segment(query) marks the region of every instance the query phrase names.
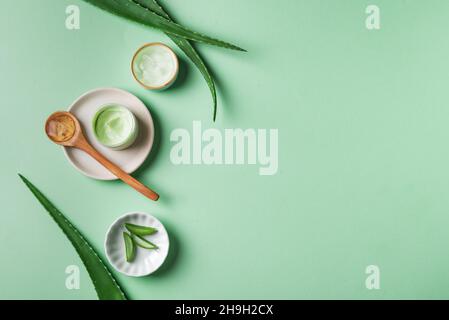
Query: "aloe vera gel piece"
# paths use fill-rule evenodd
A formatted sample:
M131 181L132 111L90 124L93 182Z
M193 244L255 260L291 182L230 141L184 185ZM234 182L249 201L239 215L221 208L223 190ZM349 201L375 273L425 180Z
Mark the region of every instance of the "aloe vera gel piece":
M142 237L137 235L133 235L133 239L134 239L136 245L142 248L147 249L157 249L158 247L153 243Z
M127 262L131 262L134 260L136 252L136 248L133 239L128 233L124 232L123 235L123 237L125 245L126 260Z
M130 232L135 235L142 236L146 236L154 234L157 232L157 229L152 227L143 226L127 223L125 223L125 228Z
M125 223L124 226L130 233L126 232L123 232L123 236L125 247L126 262L132 262L135 258L136 254L137 246L146 249L150 250L159 248L156 245L150 241L144 238L144 236L148 236L154 234L158 231L156 228L145 226L137 225L129 223Z

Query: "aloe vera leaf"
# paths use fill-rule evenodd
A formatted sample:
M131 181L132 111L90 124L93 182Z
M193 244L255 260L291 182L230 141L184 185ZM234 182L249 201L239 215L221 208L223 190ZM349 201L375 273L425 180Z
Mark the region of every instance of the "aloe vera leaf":
M133 235L134 240L136 245L142 248L149 249L158 249L158 246L142 237L137 235Z
M172 34L188 39L239 51L245 51L245 50L237 46L202 34L194 31L168 20L162 17L142 6L132 0L84 0L84 1L113 14L163 31Z
M123 232L123 237L125 245L126 260L127 262L131 262L134 260L136 252L136 250L133 238L127 233L125 232Z
M138 225L127 223L125 223L125 228L130 232L135 235L144 236L151 235L157 233L158 230L156 228L145 226Z
M100 300L127 300L126 296L118 284L116 280L110 272L97 253L81 233L34 185L23 176L20 173L19 176L25 184L62 230L63 232L72 244L83 262L93 283L98 296Z
M210 73L203 60L200 56L197 51L188 40L169 33L166 33L172 40L189 58L196 66L199 70L203 76L210 90L212 96L213 102L213 121L217 120L216 119L217 113L217 102L216 89L214 81ZM142 6L167 19L173 21L169 15L156 0L132 0L138 3Z

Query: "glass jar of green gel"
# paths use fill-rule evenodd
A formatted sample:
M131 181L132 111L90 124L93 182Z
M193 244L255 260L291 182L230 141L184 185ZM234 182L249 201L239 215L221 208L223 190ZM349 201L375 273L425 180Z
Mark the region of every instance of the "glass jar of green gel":
M101 144L114 150L122 150L127 148L135 142L138 134L138 123L136 118L133 113L123 106L116 104L107 104L109 105L102 106L96 113L93 119L92 124L93 131L96 138Z

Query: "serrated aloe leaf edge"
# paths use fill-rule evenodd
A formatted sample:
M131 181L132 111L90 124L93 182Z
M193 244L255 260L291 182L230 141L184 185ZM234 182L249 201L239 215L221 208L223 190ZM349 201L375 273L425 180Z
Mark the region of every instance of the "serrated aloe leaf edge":
M82 0L106 11L116 15L163 31L186 39L209 44L230 49L241 51L245 51L245 50L235 45L219 40L191 30L173 22L155 13L132 0Z
M72 244L85 266L92 281L95 289L100 300L128 300L125 294L118 284L116 280L107 267L103 262L97 253L77 228L49 201L30 181L20 174L19 176L32 193L47 211L57 224Z
M214 81L210 73L203 60L200 56L197 51L188 40L169 33L166 33L167 36L171 38L174 43L178 46L195 65L199 70L203 76L210 90L212 96L213 102L213 121L217 120L216 119L217 113L217 102L216 89ZM132 0L135 2L161 16L171 21L172 21L171 17L168 14L156 0Z

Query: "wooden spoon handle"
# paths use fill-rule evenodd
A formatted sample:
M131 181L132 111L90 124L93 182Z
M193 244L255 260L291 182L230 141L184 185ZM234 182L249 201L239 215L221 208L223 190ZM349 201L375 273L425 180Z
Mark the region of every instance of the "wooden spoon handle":
M110 161L90 145L86 140L76 146L81 149L90 155L112 173L124 182L145 196L154 201L156 201L159 199L159 195L155 192L128 174L116 165Z

